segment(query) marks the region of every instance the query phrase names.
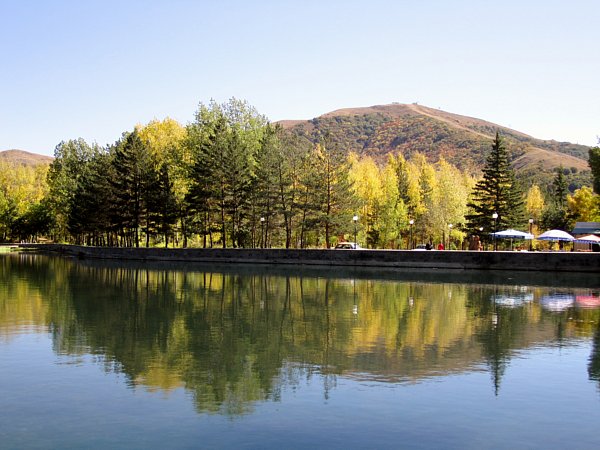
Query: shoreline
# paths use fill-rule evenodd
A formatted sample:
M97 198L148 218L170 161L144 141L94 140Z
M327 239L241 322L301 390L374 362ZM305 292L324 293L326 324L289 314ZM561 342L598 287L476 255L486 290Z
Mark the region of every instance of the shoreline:
M600 273L600 253L578 252L450 251L371 250L295 249L245 249L199 248L151 248L95 247L60 244L12 244L16 249L56 254L81 259L127 260L134 261L161 261L246 264L343 266L415 269L493 270L549 272L571 272Z

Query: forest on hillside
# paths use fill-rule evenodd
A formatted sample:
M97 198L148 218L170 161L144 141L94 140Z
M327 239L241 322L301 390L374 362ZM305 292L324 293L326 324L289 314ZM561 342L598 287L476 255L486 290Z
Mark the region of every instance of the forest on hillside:
M504 216L495 224L487 211L484 222L472 220L480 198L475 194L481 178L467 162L456 165L457 151L442 152L434 162L409 143L437 139L440 146L444 144L444 127L433 129L424 123L407 142L397 142L397 150L382 158L367 151L355 151L352 142L361 142L364 148L373 148L378 139L386 140L399 135L385 118L365 118L359 131L345 141L327 132L308 135L274 125L245 101L232 99L225 103L200 104L193 121L185 127L172 119L156 120L124 133L114 144L104 147L77 139L58 143L52 164L32 167L0 160L0 239L4 242L46 240L90 245L129 246L328 248L343 240L356 241L367 248L409 248L423 241L443 242L451 248L460 248L471 233L480 234L484 240L497 227L527 228L532 218L534 232L546 228L569 228L576 221L600 220L600 201L588 184L570 192L567 180L570 168L556 170L550 183L524 185L509 176L523 208L522 214ZM480 154L485 163L494 142L464 139L465 152Z
M291 128L293 132L316 143L323 134L328 134L335 144L361 156L366 155L373 157L378 163L384 163L390 153L402 153L408 160L416 153L423 154L430 163L443 159L474 176L478 176L489 149L489 143L499 129L508 145L509 158L516 170L518 179L525 190L535 183L544 190L550 189L554 178L554 171L562 165L564 174L571 192L591 183L589 168L586 163L588 147L569 143L539 140L513 130L490 123L416 105L388 105L375 110L365 108L352 110L352 114L343 111L330 113L305 122L295 123Z

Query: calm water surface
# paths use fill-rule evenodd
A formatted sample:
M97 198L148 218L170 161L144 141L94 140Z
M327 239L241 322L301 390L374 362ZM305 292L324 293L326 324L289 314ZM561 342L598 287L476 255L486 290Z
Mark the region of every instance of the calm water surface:
M562 275L456 272L413 272L325 268L120 264L78 261L18 253L0 254L0 448L457 448L600 448L600 287L597 275Z

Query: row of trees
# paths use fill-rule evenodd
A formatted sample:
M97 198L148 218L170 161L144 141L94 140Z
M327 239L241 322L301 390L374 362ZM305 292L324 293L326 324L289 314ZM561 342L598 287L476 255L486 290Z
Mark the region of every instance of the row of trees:
M39 181L45 172L40 168L28 185L38 187L35 194L23 194L20 209L9 206L11 196L6 187L0 193L0 229L3 239L30 239L37 234L50 234L56 240L93 245L129 246L154 245L245 247L328 247L357 233L360 242L374 248L404 248L412 245L408 239L450 241L457 245L469 234L486 235L495 229L527 227L527 218L533 218L537 226L566 229L573 220L594 220L599 216L598 197L587 187L570 195L562 171L558 170L552 193L544 193L534 185L523 195L512 171L502 139L497 134L480 180L442 160L433 166L420 153L407 160L400 154L392 154L382 166L367 156L350 155L325 132L312 141L274 126L246 102L233 99L226 103L200 104L194 121L185 127L170 119L155 121L126 133L107 149L80 139L60 143L55 150L55 159L48 169L47 184ZM591 149L589 160L597 179L593 164L597 149ZM2 186L13 186L4 180Z

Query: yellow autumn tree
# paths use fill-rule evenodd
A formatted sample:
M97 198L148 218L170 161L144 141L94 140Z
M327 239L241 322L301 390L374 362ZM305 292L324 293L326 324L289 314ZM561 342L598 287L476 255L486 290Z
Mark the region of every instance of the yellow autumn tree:
M594 194L591 188L585 186L573 192L575 194L567 196L567 207L569 216L575 221L589 222L600 221L600 196Z
M544 197L538 185L532 185L529 189L526 195L526 210L529 217L533 219L534 223L538 223L542 216L545 206Z
M361 223L361 227L366 235L369 246L374 246L375 243L371 235L378 227L379 216L381 212L381 206L384 202L384 193L381 180L380 171L374 160L370 157L364 157L359 159L356 155L352 154L349 159L351 165L349 176L354 192L360 203L359 210L359 219Z
M437 165L436 176L437 181L434 186L433 199L429 212L431 222L434 227L433 233L437 235L440 241L446 240L447 243L459 247L465 237L464 232L460 230L465 223L465 216L467 213L467 204L470 188L467 177L457 168L441 158Z

